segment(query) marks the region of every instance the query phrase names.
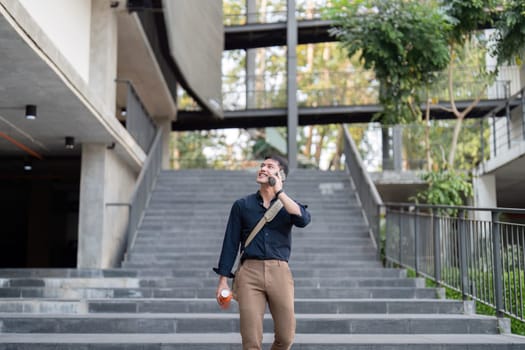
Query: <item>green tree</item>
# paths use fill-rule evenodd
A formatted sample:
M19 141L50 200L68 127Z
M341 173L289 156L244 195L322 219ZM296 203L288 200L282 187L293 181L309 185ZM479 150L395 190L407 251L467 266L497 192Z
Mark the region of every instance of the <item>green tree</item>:
M203 152L203 148L212 144L213 140L209 137L208 132L202 131L204 132L180 132L171 134L171 144L172 156L170 157L171 167L175 169L188 168L208 168L207 160Z
M472 103L465 109L460 111L456 105L455 81L458 74L455 70L456 65L464 60L470 46L475 46L477 52L483 52L480 48L484 44L476 34L480 27L493 26L496 30L494 54L498 55L498 64L516 57L525 47L525 6L521 0L456 0L430 1L386 0L382 1L362 0L351 1L334 0L335 6L331 13L337 24L333 32L342 42L350 56L358 52L365 66L373 69L381 83L380 102L384 106L383 118L390 114L390 121L394 123L420 119L420 113L416 103L419 99L414 90L423 88L428 91L424 96L427 105L426 118L430 119L429 102L435 100L427 88L440 80L438 72L447 67L448 95L450 107L444 108L456 116L456 123L448 158L448 168L453 168L460 132L464 119L479 102L487 85L493 80L496 72L487 72L484 64L479 65L474 77L476 84L471 85L483 87L471 95Z
M432 83L435 78L436 73L446 68L449 61L448 34L451 24L446 16L444 16L434 1L386 0L382 1L364 0L349 1L341 0L333 0L333 8L328 12L337 25L330 32L338 38L346 49L349 58L357 54L366 69L373 69L380 84L379 100L384 110L377 116L384 124L392 124L420 119L418 90Z
M459 206L464 204L466 200L472 197L473 193L472 185L468 176L464 173L453 171L439 171L425 173L422 178L428 183L428 189L418 193L414 199L417 201L421 200L426 203L437 205L446 205Z
M503 64L507 62L511 62L522 65L525 46L525 2L521 0L506 0L500 2L500 8L502 8L502 15L497 18L495 25L496 30L495 46L492 54L498 58L498 63Z
M499 0L447 0L443 1L445 12L453 21L453 25L449 33L449 39L450 61L448 65L448 88L450 108L444 108L448 111L452 112L456 118L456 122L450 150L448 157L448 168L453 170L459 137L463 122L465 118L481 100L485 89L495 78L495 72L487 72L484 65L479 66L478 76L481 80L482 87L468 107L461 111L457 107L455 102L454 83L454 67L466 47L473 42L474 35L482 25L491 25L493 13L492 10Z

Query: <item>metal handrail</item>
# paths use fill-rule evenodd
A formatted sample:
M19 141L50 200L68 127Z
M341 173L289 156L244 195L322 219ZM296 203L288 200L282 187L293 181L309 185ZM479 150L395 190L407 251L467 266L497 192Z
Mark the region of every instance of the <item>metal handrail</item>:
M485 147L490 147L490 158L494 158L502 151L511 149L514 145L525 141L525 87L524 87L504 101L500 103L483 117L482 120L486 121L490 130L490 139L487 145L485 142L481 134L482 147L479 152L484 152ZM521 106L521 115L516 118L512 119L512 109L517 106ZM520 130L512 130L516 127L522 128Z
M130 201L130 211L126 235L125 252L123 252L121 261L125 258L125 254L129 252L134 243L138 229L143 217L145 209L147 206L160 169L162 164L162 130L158 129L151 145L150 150L142 168L136 183L135 188Z
M357 130L363 134L361 142L358 146L363 155L365 165L369 172L375 173L390 170L402 172L414 172L427 171L428 167L425 150L412 142L416 138L421 136L427 126L421 123L399 124L394 126L381 124L376 122L368 123L353 123L350 127L351 131ZM448 154L450 145L442 139L452 139L454 124L450 121L432 121L430 128L440 128L443 138L429 140L430 149L435 159L443 159L443 154ZM469 157L469 162L461 162L461 154L456 157L455 169L464 171L472 169L482 158L483 153L472 153L473 157ZM466 119L462 125L462 136L466 131L473 135L479 135L484 127L480 119ZM384 154L385 150L382 146L384 132L394 144L390 148L398 151ZM485 144L489 137L484 137L483 141ZM396 138L396 132L399 137Z
M156 133L157 127L155 123L148 113L146 109L143 105L131 81L127 80L116 79L115 83L126 84L127 88L125 123L126 128L130 134L144 151L148 153Z
M348 130L347 125L343 125L344 133L344 146L345 164L356 190L364 212L367 221L370 229L371 236L377 249L378 257L380 254L381 247L380 228L381 210L383 203L375 185L364 166L356 146Z
M394 264L415 270L416 274L430 279L441 285L460 292L464 299L473 299L495 309L498 318L507 315L525 321L525 308L524 304L525 288L525 209L507 208L480 208L468 206L431 205L407 203L384 203L386 228L385 257L388 265Z

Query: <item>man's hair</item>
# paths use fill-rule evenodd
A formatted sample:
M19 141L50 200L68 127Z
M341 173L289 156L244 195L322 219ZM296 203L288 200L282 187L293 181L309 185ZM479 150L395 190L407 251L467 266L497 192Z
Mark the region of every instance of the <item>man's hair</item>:
M287 160L283 157L279 155L275 154L270 154L272 155L269 155L264 158L265 160L270 159L277 161L279 164L279 168L283 170L286 176L288 176L288 164Z

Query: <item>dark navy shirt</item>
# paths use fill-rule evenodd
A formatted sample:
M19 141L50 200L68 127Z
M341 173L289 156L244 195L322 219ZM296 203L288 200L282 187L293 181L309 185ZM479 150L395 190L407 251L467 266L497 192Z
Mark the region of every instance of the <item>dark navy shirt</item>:
M231 209L228 222L226 229L218 267L213 269L217 274L229 277L234 277L231 272L240 246L243 252L242 259L255 259L262 260L275 259L285 261L289 261L292 240L291 233L292 226L303 227L307 225L310 221L311 217L305 206L298 203L301 211L301 216L289 214L284 207L279 212L271 222L265 224L245 250L243 244L253 228L263 216L267 209L263 205L263 200L259 192L241 198L235 201ZM274 197L271 204L278 199Z

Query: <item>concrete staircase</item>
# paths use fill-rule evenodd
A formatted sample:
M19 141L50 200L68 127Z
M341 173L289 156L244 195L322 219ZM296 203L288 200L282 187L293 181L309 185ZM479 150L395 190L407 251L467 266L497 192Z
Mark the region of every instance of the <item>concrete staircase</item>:
M244 171L235 172L200 170L162 172L133 248L120 269L100 270L56 269L0 269L0 349L189 349L212 350L241 349L236 303L228 310L219 309L214 298L217 277L211 269L217 263L227 218L231 205L236 198L256 190L255 173ZM295 229L290 265L295 278L297 333L294 349L381 349L388 350L415 349L525 349L525 338L501 333L508 325L492 317L474 315L472 304L443 299L442 289L425 288L423 280L407 278L404 270L383 268L377 259L356 195L345 173L298 170L289 176L285 191L309 206L313 222L305 229ZM272 321L268 313L264 325L266 349L272 341Z

